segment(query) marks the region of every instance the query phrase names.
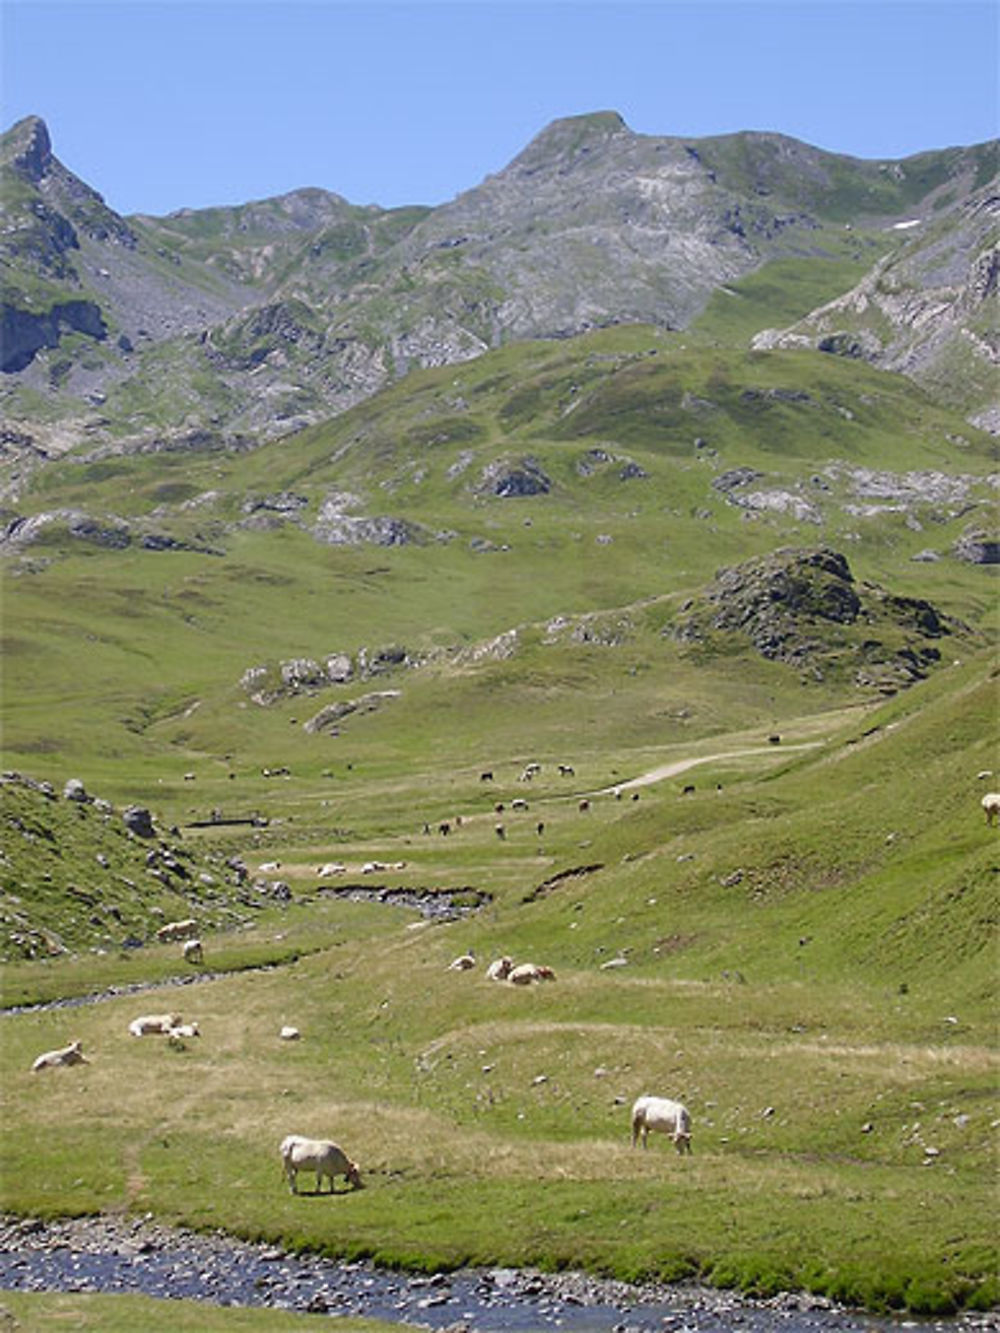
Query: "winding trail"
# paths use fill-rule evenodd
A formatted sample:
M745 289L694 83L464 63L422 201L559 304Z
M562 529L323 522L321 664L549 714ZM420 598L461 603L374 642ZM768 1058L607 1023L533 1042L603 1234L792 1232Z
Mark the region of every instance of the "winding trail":
M590 794L601 795L644 787L678 775L702 764L718 762L764 754L774 756L818 748L824 745L823 741L812 741L777 747L773 745L715 753L678 760L657 767L637 777L600 789Z

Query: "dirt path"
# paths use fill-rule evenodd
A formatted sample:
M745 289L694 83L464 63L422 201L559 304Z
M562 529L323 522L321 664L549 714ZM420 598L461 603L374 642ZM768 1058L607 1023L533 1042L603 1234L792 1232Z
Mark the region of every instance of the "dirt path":
M678 760L657 767L635 778L600 789L593 794L598 795L629 790L650 785L670 777L676 776L698 765L764 754L773 756L816 748L822 745L822 741L812 741L782 747L768 746L721 752Z

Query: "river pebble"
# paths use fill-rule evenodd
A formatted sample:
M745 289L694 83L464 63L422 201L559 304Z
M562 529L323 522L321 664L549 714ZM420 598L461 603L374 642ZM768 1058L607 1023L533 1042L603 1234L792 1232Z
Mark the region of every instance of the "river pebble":
M357 1262L340 1262L290 1255L273 1246L243 1243L219 1233L203 1234L163 1226L147 1215L136 1219L101 1217L45 1222L36 1219L0 1218L0 1288L28 1291L132 1292L163 1298L200 1300L224 1306L253 1306L323 1314L365 1316L451 1333L539 1333L550 1328L565 1333L810 1333L898 1333L918 1327L916 1321L876 1319L842 1310L820 1298L791 1293L766 1302L751 1302L730 1293L692 1286L633 1286L574 1273L551 1275L505 1268L479 1269L412 1277ZM998 1333L1000 1321L985 1313L943 1321L919 1321L925 1333Z

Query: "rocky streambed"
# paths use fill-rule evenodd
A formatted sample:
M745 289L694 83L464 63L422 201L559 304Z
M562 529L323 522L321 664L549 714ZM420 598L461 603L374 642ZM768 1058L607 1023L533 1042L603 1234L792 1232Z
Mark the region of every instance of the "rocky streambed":
M148 1215L135 1219L99 1217L48 1222L7 1217L0 1220L0 1289L27 1291L65 1291L144 1294L152 1297L199 1300L225 1306L263 1307L320 1314L365 1316L448 1333L538 1333L549 1328L577 1333L733 1333L893 1333L917 1327L954 1333L982 1333L1000 1328L994 1315L966 1315L951 1321L882 1320L839 1309L819 1298L792 1294L756 1303L729 1293L693 1286L634 1286L573 1273L554 1275L500 1268L467 1270L417 1277L381 1270L363 1262L337 1262L309 1256L294 1256L267 1245L239 1242L220 1233L205 1235L160 1225Z

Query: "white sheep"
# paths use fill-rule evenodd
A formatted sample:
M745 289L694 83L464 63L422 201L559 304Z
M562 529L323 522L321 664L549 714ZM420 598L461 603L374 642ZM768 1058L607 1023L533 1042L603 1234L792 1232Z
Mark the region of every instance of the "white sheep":
M987 825L991 825L1000 821L1000 793L988 793L982 797L981 804L985 814Z
M36 1058L32 1065L32 1072L38 1072L46 1068L70 1066L81 1063L90 1063L82 1053L82 1043L78 1040L74 1040L65 1047L43 1053Z
M507 981L513 985L529 985L536 981L555 980L555 974L551 967L529 963L525 963L512 968L507 977Z
M329 1140L314 1140L295 1135L289 1135L281 1142L280 1151L284 1171L292 1192L297 1194L297 1174L299 1170L310 1170L316 1172L316 1193L321 1193L323 1178L329 1179L330 1192L334 1192L334 1177L341 1174L345 1176L353 1188L362 1188L362 1182L357 1164L349 1159L339 1146Z
M631 1141L634 1148L641 1135L642 1147L646 1148L649 1131L667 1133L672 1139L679 1154L691 1153L691 1116L685 1105L670 1099L645 1095L638 1098L633 1105L631 1116Z
M513 960L508 956L505 955L491 962L486 971L486 978L492 981L503 981L508 977L513 967Z
M130 1034L137 1037L148 1035L164 1035L177 1028L182 1024L183 1020L181 1014L169 1013L170 1014L150 1015L142 1016L133 1020L129 1025Z
M197 932L197 922L191 918L167 923L158 929L156 933L157 939L163 942L173 942L183 940Z
M168 1043L172 1048L181 1050L186 1049L185 1043L187 1039L201 1036L197 1022L190 1022L185 1024L180 1024L168 1030L166 1035Z
M201 940L197 938L186 940L182 947L183 958L187 962L194 964L199 964L203 963L203 948Z

